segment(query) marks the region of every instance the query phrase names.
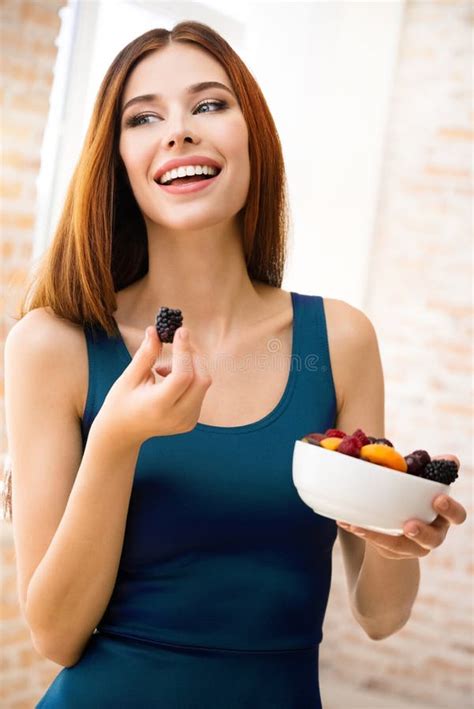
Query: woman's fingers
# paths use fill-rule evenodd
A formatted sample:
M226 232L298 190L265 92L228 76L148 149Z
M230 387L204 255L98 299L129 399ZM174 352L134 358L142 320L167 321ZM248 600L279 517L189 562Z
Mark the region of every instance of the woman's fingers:
M467 511L462 505L452 498L447 495L441 495L435 498L433 505L434 508L437 513L451 524L458 525L464 523L467 517Z
M424 556L429 552L413 541L403 535L397 536L388 535L352 525L348 525L346 530L374 545L386 555L388 554L393 555L392 558L411 558L415 556Z
M438 516L430 525L417 520L411 520L405 524L403 528L404 534L411 539L417 544L425 549L431 550L441 545L445 537L449 527L449 522Z
M187 410L200 411L205 394L212 383L212 379L201 359L195 354L193 354L194 378L192 383L175 403L175 407L179 409L180 405Z
M170 397L173 402L177 402L180 398L192 384L195 376L193 358L189 335L189 331L185 328L181 327L176 330L173 340L171 367L169 374L162 383L160 389ZM181 337L184 333L185 337Z
M375 546L384 555L390 554L390 558L409 558L426 556L431 550L439 546L444 540L449 524L445 521L439 521L436 526L425 524L417 520L413 520L405 525L403 535L393 536L350 525L343 527L349 532ZM414 537L409 533L417 527L417 532Z
M162 377L164 377L168 376L171 372L171 361L160 361L162 362L156 365L155 364L154 371Z
M433 455L432 460L438 460L442 459L447 460L452 460L456 462L459 471L460 465L460 460L455 455L451 454L442 454L444 455L440 455L434 456Z
M408 520L403 527L403 535L393 536L371 531L342 521L337 522L338 526L350 533L363 539L377 549L380 554L388 558L400 559L426 556L432 550L440 546L444 540L451 524L461 525L466 519L467 513L464 507L447 494L437 495L433 502L433 508L438 514L432 523L428 524L416 519ZM445 459L455 461L459 470L460 462L456 456L449 454L435 456L432 460Z
M153 327L146 327L144 337L137 351L123 374L124 378L136 387L145 380L149 378L151 369L162 350L162 345Z

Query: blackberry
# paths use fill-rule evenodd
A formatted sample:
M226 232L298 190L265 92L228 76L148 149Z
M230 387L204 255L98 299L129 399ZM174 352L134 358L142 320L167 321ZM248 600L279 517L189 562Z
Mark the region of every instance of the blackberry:
M162 306L156 317L156 328L158 336L161 342L172 343L174 338L175 331L182 326L183 319L181 309L174 309Z
M433 460L427 464L420 476L421 477L448 485L455 481L458 476L458 467L455 461L443 459L436 459L438 460Z

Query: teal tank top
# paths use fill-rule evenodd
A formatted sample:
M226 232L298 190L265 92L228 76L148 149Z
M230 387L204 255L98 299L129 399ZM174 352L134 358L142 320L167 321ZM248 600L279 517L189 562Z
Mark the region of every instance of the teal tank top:
M277 407L261 419L243 426L223 427L198 423L192 431L176 435L150 438L141 445L135 472L120 563L112 597L95 631L169 645L248 652L271 652L315 647L320 643L331 578L332 551L337 529L334 521L318 515L302 502L292 482L292 458L295 441L310 432L322 432L335 425L337 405L329 353L323 297L292 292L293 316L292 359L286 387ZM110 337L100 328L85 327L90 371L88 393L82 423L83 444L111 386L132 360L122 337Z

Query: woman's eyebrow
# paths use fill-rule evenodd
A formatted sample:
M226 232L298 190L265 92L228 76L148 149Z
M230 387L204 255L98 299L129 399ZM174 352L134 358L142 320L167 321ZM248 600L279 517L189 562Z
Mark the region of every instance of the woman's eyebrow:
M189 86L186 90L187 95L192 95L211 88L219 88L225 90L234 96L232 89L222 83L215 81L205 81ZM122 110L122 115L129 106L137 103L157 101L161 100L162 96L159 94L147 94L138 96L131 99L125 104Z

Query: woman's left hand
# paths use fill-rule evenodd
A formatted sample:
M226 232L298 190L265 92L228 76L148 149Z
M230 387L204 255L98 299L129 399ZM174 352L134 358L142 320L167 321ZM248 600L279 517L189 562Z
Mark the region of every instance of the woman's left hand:
M391 559L403 559L425 557L433 549L440 546L443 542L450 526L462 524L466 520L467 512L462 505L447 495L441 493L433 502L433 508L439 514L431 524L427 524L419 520L411 519L404 524L402 536L393 536L375 532L343 522L337 522L338 526L355 535L365 540L376 549L381 556ZM460 469L460 460L455 455L441 455L433 458L454 460Z

